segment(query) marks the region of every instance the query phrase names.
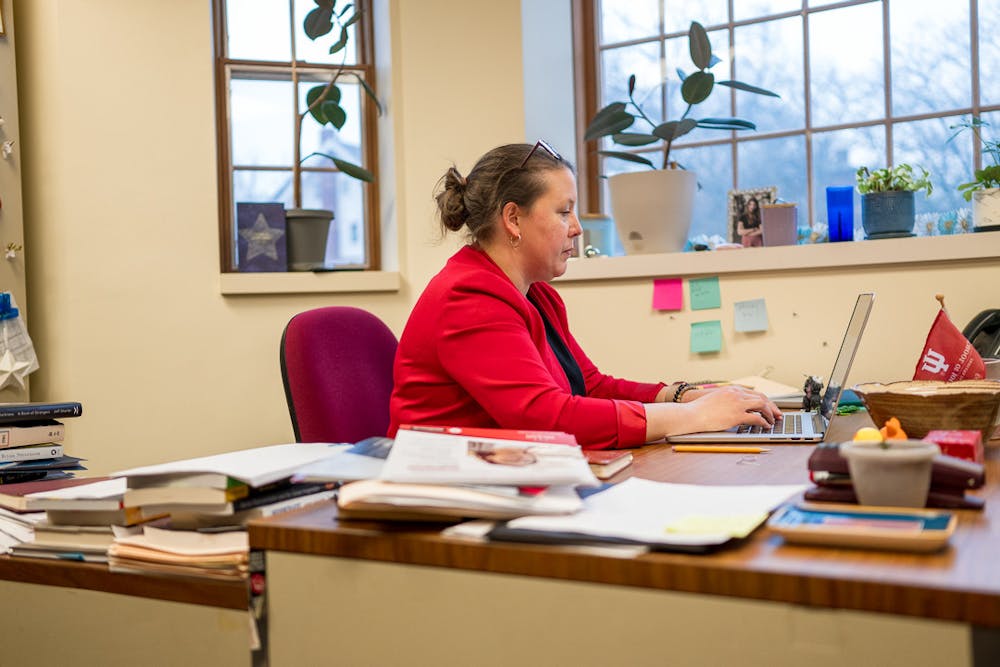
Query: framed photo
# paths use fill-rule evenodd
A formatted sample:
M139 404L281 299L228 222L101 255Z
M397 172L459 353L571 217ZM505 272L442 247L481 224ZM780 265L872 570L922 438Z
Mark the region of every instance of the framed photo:
M237 203L238 240L238 271L243 272L287 272L287 226L284 206L280 203Z
M770 186L761 188L746 190L731 190L728 194L728 229L727 240L732 243L741 244L747 247L762 246L761 205L773 203L777 200L777 186Z

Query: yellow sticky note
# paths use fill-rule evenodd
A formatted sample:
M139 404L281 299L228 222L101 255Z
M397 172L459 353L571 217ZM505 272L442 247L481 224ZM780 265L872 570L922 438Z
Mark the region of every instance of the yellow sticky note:
M728 535L735 538L744 538L767 519L768 514L764 512L751 514L733 515L687 515L668 525L664 531L668 533L694 535Z

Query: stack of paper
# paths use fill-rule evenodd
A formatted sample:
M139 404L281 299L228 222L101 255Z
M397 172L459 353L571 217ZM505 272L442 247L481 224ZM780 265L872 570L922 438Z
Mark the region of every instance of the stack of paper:
M249 545L246 531L213 533L203 533L188 531L165 530L146 526L141 534L119 535L108 549L110 571L118 572L135 572L189 575L225 580L240 579L247 577Z

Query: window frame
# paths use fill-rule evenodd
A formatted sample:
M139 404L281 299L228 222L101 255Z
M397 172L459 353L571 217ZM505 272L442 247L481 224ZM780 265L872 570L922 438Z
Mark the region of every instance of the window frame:
M234 167L231 153L230 98L229 91L233 71L272 71L290 75L288 79L295 91L293 112L297 116L300 112L298 91L301 73L334 71L338 66L297 60L287 62L246 60L228 58L227 7L228 0L212 0L215 89L220 272L224 274L238 273L235 249L236 234L234 217L233 182ZM378 112L375 105L362 93L359 97L361 108L360 118L363 164L375 177L374 182L364 184L365 264L340 267L346 270L380 271L382 265L379 208L378 136L377 132ZM377 95L374 49L373 8L370 0L355 0L353 5L364 18L353 25L357 51L357 63L343 67L360 75ZM312 172L339 172L335 167L300 166L301 174ZM293 162L301 162L300 142L293 142ZM288 0L291 18L294 22L294 0ZM287 170L284 168L261 167L261 171ZM293 189L301 187L293 178Z
M729 40L724 48L732 49L735 28L795 16L803 16L804 123L803 128L741 135L735 131L718 138L677 143L676 148L695 148L703 146L728 146L732 154L731 188L738 187L738 146L742 143L778 138L802 136L805 142L807 201L803 207L810 223L817 219L815 211L813 137L826 132L865 127L881 127L885 131L887 164L893 164L893 134L895 126L902 123L955 116L980 116L985 113L1000 111L1000 104L990 105L982 103L980 87L979 23L978 0L969 0L971 106L929 113L894 115L892 108L892 84L890 24L890 8L888 0L845 0L834 4L811 7L803 0L801 8L749 19L731 20L731 5L729 10L730 18L726 23L706 25L707 31L725 30ZM809 18L813 14L873 3L881 4L882 15L885 88L884 115L876 120L830 125L813 125L811 109ZM600 184L601 159L598 153L602 141L583 141L583 134L590 121L601 107L601 55L604 50L642 43L657 43L662 50L665 40L682 36L687 33L663 32L662 22L655 35L647 38L601 44L599 37L600 0L572 0L577 122L576 142L581 213L604 214L603 189ZM973 170L982 168L982 145L973 141ZM639 149L632 152L645 153L655 149Z

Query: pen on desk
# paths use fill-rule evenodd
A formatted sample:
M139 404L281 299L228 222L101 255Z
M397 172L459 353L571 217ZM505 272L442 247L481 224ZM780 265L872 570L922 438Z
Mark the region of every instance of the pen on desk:
M672 450L676 452L703 453L734 453L755 454L766 453L770 451L770 448L739 446L706 446L684 445L673 445Z

